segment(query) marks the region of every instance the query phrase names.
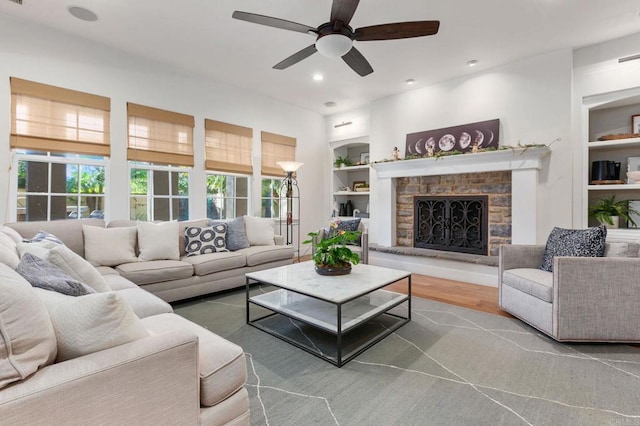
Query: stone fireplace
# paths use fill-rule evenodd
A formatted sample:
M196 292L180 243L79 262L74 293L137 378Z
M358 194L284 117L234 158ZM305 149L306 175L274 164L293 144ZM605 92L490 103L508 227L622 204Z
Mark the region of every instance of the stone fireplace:
M497 256L500 244L511 243L511 171L499 171L495 172L465 173L448 175L405 177L395 178L396 194L396 240L398 246L422 248L475 254Z
M544 157L551 153L548 147L531 147L436 158L430 158L374 163L372 167L376 173L376 178L372 183L372 215L375 219L375 227L372 231L372 242L382 247L408 246L413 248L413 200L415 195L487 195L489 199L489 255L497 254L497 247L504 242L511 242L515 244L535 244L538 207L537 197L538 175Z

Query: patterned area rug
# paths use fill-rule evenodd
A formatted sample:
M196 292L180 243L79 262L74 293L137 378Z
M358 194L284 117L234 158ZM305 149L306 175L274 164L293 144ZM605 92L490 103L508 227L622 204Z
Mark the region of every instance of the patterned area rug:
M413 320L339 369L318 358L245 323L245 292L237 291L174 305L177 313L242 346L246 353L249 376L247 387L251 398L251 425L260 425L595 425L640 425L640 349L621 344L560 344L516 320L418 298L413 299Z

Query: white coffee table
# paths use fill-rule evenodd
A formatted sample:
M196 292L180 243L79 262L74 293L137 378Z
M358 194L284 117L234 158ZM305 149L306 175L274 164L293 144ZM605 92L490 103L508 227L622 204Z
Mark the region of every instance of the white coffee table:
M315 272L313 262L309 261L246 274L247 323L286 341L340 367L411 320L411 276L409 272L363 264L353 266L351 274L340 276L322 276ZM276 288L267 292L251 291L250 284L255 282L271 285ZM383 288L404 280L406 284L406 292L389 291ZM251 318L251 308L257 306L267 309L266 314L256 318Z

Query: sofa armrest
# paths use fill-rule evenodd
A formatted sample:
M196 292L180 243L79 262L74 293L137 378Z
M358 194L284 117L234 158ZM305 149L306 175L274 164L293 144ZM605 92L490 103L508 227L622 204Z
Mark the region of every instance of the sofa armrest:
M558 340L578 340L623 341L627 342L640 341L640 311L638 307L640 303L640 258L629 258L555 257L554 262L553 317L553 332Z
M139 340L46 367L27 379L0 390L0 418L8 424L25 424L34 425L59 424L198 424L199 412L198 340L195 334L182 331L175 331L150 336Z

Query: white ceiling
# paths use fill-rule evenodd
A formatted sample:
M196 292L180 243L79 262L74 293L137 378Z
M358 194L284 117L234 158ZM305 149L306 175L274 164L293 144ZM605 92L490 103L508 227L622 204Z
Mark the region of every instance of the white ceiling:
M330 114L362 106L375 99L479 71L552 50L580 47L640 32L640 0L362 0L351 23L353 28L384 23L421 20L441 20L440 31L434 36L403 40L356 42L356 46L373 66L374 73L364 78L357 75L340 58L326 58L318 53L286 70L273 70L272 65L314 42L314 36L239 21L231 18L232 12L238 10L272 16L315 27L329 20L332 0L23 0L22 7L9 0L0 0L0 14L8 14L54 28L64 32L172 65L323 114ZM85 22L72 17L66 9L69 5L85 7L99 16L97 22ZM314 73L322 73L325 78L321 83L311 80ZM465 64L473 58L481 62L471 69ZM417 81L412 87L403 84L409 77ZM327 108L323 104L328 101L336 101L337 107Z

